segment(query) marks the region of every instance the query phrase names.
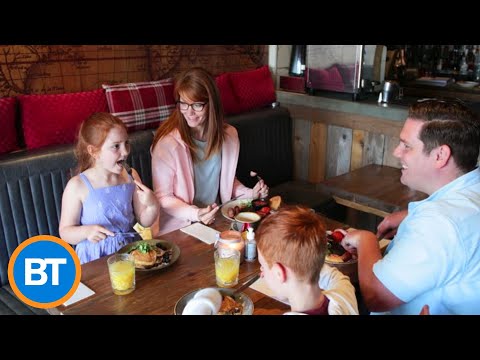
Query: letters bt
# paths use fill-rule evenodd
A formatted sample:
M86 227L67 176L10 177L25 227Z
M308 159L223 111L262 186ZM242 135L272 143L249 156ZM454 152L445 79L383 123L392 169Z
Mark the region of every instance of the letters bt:
M47 258L43 259L39 258L25 258L25 285L44 285L48 280L48 275L45 271L49 263L52 267L51 276L52 285L59 285L59 266L67 264L67 258ZM39 275L41 279L32 279L32 275ZM40 266L32 269L32 267L33 264L37 264Z

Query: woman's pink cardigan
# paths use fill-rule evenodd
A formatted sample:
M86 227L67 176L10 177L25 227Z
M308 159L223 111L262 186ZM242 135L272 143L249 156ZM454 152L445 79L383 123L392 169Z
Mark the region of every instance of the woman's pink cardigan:
M192 204L195 194L193 165L189 149L183 141L178 130L174 131L161 139L151 151L152 159L152 174L153 188L160 205L159 220L152 227L152 235L158 236L186 226L198 220L198 207ZM232 125L225 125L225 135L222 149L220 183L220 199L222 204L234 197L247 198L252 198L253 190L243 185L235 176L240 146L237 130Z

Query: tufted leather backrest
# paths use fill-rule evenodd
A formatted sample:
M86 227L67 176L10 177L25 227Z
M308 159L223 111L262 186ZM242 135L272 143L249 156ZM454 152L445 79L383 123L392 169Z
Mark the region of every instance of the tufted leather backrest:
M232 116L227 118L228 123L237 128L240 141L240 152L236 174L237 178L246 186L253 187L258 179L250 177L250 170L256 171L265 181L270 188L283 183L294 179L293 155L293 123L288 109L282 107L270 108L272 107Z
M34 150L24 150L6 155L0 157L0 286L8 284L8 262L14 250L21 242L35 235L51 235L58 236L58 229L63 191L68 181L74 173L76 162L73 145L60 145ZM130 134L130 142L132 146L130 158L130 163L139 173L144 183L151 187L151 165L150 148L153 138L153 133L150 129Z

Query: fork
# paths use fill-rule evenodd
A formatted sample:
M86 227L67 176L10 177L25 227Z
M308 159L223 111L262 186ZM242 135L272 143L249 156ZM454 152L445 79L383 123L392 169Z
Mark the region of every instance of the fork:
M130 165L124 160L123 163L123 165L128 174L133 177L132 174L132 169ZM137 188L141 190L141 188L137 185L135 184Z
M252 177L256 177L258 182L259 180L260 182L261 178L258 174L257 172L251 171L250 172L250 176Z
M132 175L132 169L130 165L125 161L123 161L123 165L125 169L129 175Z

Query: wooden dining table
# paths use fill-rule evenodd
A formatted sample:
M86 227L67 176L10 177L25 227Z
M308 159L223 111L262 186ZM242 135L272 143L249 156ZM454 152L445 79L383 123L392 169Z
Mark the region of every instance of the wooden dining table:
M128 295L115 295L112 290L107 265L107 256L82 265L81 282L95 292L95 294L68 306L61 305L47 310L49 314L80 315L172 315L177 301L186 294L197 289L216 286L214 262L214 245L205 243L198 239L179 230L158 237L176 244L180 247L180 255L177 261L168 267L153 271L136 271L136 289ZM251 288L247 288L244 292L252 301L254 305L254 315L279 315L289 310L289 306ZM253 275L260 272L260 266L257 259L255 262L244 262L240 265L239 280L237 287ZM216 230L221 231L229 229L232 222L219 214L213 226ZM327 229L332 229L345 226L336 221L325 218Z
M381 165L371 164L339 176L333 177L323 181L316 186L318 190L331 194L334 199L337 203L351 208L382 217L384 217L395 211L406 209L409 202L424 200L428 195L422 192L413 190L400 182L401 170L397 168Z

